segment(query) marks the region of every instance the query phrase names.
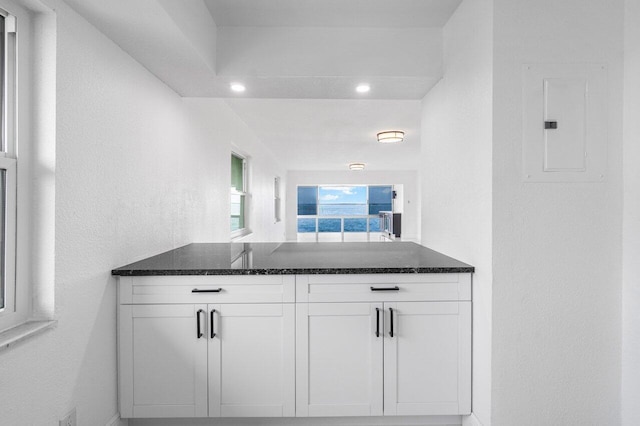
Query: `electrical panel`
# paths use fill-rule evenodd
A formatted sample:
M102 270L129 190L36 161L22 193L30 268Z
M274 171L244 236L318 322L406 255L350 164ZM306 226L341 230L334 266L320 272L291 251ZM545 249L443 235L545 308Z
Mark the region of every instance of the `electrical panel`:
M523 67L523 178L525 182L598 182L604 180L607 161L607 129L608 123L606 87L606 67L601 64L528 64Z

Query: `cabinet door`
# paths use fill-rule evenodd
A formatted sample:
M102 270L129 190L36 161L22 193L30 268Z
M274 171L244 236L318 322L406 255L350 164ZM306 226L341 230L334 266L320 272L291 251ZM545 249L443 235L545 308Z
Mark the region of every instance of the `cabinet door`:
M209 340L209 417L293 417L295 413L295 308L293 304L223 304L208 306Z
M122 417L207 417L207 370L206 305L190 305L121 305L119 318L120 324L119 344L120 382L120 410Z
M369 416L382 415L382 369L383 339L382 332L383 322L382 303L312 303L297 305L296 351L296 417L317 416ZM377 324L380 334L376 336Z
M384 388L384 415L446 415L471 414L471 302L396 302L385 304Z

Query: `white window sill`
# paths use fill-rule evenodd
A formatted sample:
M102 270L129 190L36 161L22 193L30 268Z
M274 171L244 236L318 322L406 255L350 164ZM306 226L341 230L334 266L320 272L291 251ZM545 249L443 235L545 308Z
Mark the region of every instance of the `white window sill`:
M241 239L246 237L252 234L252 230L248 228L244 228L236 231L232 231L231 236L231 241L234 242Z
M54 327L58 322L54 320L47 321L29 321L4 331L0 332L0 351L4 350L17 343L31 338L45 331Z

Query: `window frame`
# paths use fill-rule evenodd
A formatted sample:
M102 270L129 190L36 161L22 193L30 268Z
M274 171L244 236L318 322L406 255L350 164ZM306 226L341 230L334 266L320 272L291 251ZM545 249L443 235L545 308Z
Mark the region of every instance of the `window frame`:
M9 192L13 202L13 192L15 187L15 207L8 210L10 215L15 214L16 219L11 221L16 230L10 232L15 239L15 249L6 251L12 256L8 261L15 269L15 286L11 286L14 304L13 311L6 309L0 316L0 351L5 350L18 342L32 338L55 326L55 187L55 150L56 144L55 119L55 105L56 95L55 80L56 58L56 23L54 10L45 5L0 0L0 8L5 16L11 16L7 30L11 63L6 66L6 130L7 150L0 150L0 157L16 165L9 168L9 172L10 188Z
M3 267L0 271L4 271L4 277L0 277L2 280L3 287L0 291L4 291L4 307L0 307L0 321L16 312L17 283L16 278L16 250L17 210L16 206L17 198L17 164L16 160L12 158L0 157L0 170L5 170L5 184L4 193L5 197L4 204L5 208L4 217L5 221L4 230L4 247L0 247L1 262ZM5 328L3 322L0 322L0 330Z
M274 223L281 222L282 218L281 217L281 205L280 190L281 180L279 176L274 177Z
M236 239L242 237L251 233L249 225L250 196L248 179L249 177L249 158L247 155L241 154L236 150L232 150L231 155L233 161L233 156L242 160L242 191L237 191L237 189L230 185L230 210L232 203L232 196L239 196L243 199L244 209L243 214L244 226L235 230L231 230L230 239ZM229 217L231 221L231 213ZM230 173L230 179L232 174Z
M17 263L17 201L18 185L17 174L18 162L16 136L16 70L17 66L16 35L16 17L5 10L0 8L0 14L3 20L2 53L2 65L0 69L0 83L2 87L0 95L1 108L0 115L1 128L0 133L0 170L5 171L5 178L4 199L0 204L4 204L4 247L0 247L0 260L2 264L0 289L4 294L4 306L0 308L0 331L6 330L23 322L27 319L28 311L24 308L27 286L19 286L16 275Z
M340 234L340 241L346 241L345 234L366 234L366 240L371 241L378 231L371 229L371 220L379 215L370 214L370 189L373 187L388 187L392 190L391 199L391 209L393 210L395 187L393 184L299 184L296 189L296 235L298 241L310 241L312 240L317 242L321 240L320 235L325 234ZM366 202L365 204L367 213L363 215L326 215L320 213L320 187L366 187ZM298 208L298 187L312 188L315 187L316 191L315 198L316 214L308 215L300 215ZM358 232L345 231L345 219L366 219L366 231ZM340 220L340 232L324 232L320 231L320 220L327 219ZM305 219L315 221L315 231L311 232L299 232L298 224L300 219ZM326 205L332 203L323 203Z

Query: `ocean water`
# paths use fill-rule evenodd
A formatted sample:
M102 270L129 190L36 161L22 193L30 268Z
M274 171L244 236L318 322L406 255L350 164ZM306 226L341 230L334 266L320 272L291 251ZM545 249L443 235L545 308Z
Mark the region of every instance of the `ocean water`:
M369 232L380 232L380 219L376 216L374 217L348 218L341 219L339 218L298 218L298 233L315 233L317 228L317 232L342 232L342 225L344 222L344 232L367 232L367 222L369 225Z
M368 214L367 209L367 205L340 204L332 205L323 205L321 203L318 207L318 215L323 216L360 216Z
M316 231L316 220L314 217L313 219L307 218L299 218L298 221L298 232L301 233L315 233Z
M388 211L392 209L392 203L367 204L298 204L298 216L314 216L317 214L318 218L310 218L298 217L298 233L304 233L327 232L356 232L367 233L367 224L370 232L380 232L380 221L378 217L379 211Z

